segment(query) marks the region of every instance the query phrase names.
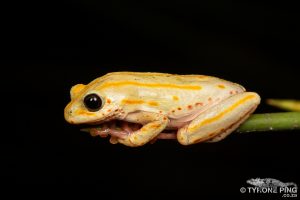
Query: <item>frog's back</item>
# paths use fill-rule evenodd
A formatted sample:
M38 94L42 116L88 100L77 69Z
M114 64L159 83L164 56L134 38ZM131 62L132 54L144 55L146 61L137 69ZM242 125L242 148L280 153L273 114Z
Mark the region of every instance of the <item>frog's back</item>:
M143 86L153 86L153 88L160 88L158 87L167 88L172 88L185 89L189 90L206 89L203 87L208 87L217 84L217 89L223 89L226 87L229 89L234 89L242 87L237 84L215 77L211 76L201 75L183 75L164 73L142 72L113 72L105 75L97 79L91 83L101 87L102 88L106 88L112 86L122 86L127 85L140 87Z
M142 83L167 83L172 84L189 85L202 82L207 82L218 79L216 78L211 76L199 75L182 75L165 73L145 72L113 72L107 74L103 76L98 79L98 83L103 83L115 81L130 81Z
M104 75L90 83L91 88L96 90L111 97L113 96L121 101L140 102L145 101L150 102L152 107L167 111L175 110L173 108L183 107L186 105L198 105L199 110L202 106L215 103L216 102L233 95L244 91L243 87L237 84L225 80L210 76L198 75L180 75L163 73L135 72L115 72ZM145 105L137 105L141 107Z
M164 73L142 72L112 72L114 73L109 73L95 80L90 84L95 84L96 88L103 91L108 90L120 93L131 91L135 91L136 94L139 95L146 93L160 93L161 95L164 93L170 94L172 93L176 94L181 93L181 95L190 95L194 97L198 95L202 96L205 95L212 96L217 94L222 95L222 93L230 93L230 91L234 91L238 90L241 91L245 89L242 86L222 79L210 76L200 75L181 75Z

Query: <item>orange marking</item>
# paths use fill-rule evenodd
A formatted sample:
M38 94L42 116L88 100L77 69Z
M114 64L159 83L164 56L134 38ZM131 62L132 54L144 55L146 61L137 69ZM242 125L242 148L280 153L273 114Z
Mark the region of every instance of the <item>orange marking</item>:
M127 104L142 104L145 102L142 100L134 100L124 99L123 98L122 103Z
M203 103L199 102L199 103L194 104L197 106L203 106Z
M163 120L167 120L166 116L165 118L164 116Z
M180 100L179 99L177 96L173 96L173 100L176 101Z
M183 109L179 107L176 109L181 110Z
M201 90L202 88L201 86L195 85L177 85L173 84L153 83L143 83L131 81L124 81L120 82L109 82L105 83L98 88L100 89L104 89L110 87L119 87L131 85L132 86L148 87L157 88L169 88L178 89L195 90Z
M231 96L233 94L235 93L232 91L230 91Z
M250 95L248 96L247 96L235 103L227 109L221 112L217 115L213 117L209 118L194 126L190 128L189 127L189 131L192 131L199 128L199 127L209 124L222 118L223 116L231 111L240 105L246 102L246 101L251 99L255 97L254 95Z
M221 84L220 85L219 83L218 88L223 89L225 89L225 86Z
M107 112L111 112L111 109L110 109L108 110L107 111Z
M160 127L160 125L156 124L151 125L149 128L151 128L155 129Z
M75 114L80 115L93 116L96 114L93 112L87 112L83 110L79 110L75 112L77 113Z
M192 105L188 105L188 109L192 109Z
M159 103L155 102L151 101L153 102L148 102L148 105L153 106L158 106L158 104Z
M107 103L110 104L111 102L111 100L109 99L107 99Z

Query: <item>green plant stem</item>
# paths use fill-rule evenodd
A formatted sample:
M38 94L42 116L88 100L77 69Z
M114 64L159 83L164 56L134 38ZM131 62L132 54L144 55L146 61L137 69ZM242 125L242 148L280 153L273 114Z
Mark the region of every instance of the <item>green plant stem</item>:
M282 112L280 113L256 114L254 114L248 118L248 120L241 125L236 131L238 133L259 132L279 131L290 130L300 130L300 112Z

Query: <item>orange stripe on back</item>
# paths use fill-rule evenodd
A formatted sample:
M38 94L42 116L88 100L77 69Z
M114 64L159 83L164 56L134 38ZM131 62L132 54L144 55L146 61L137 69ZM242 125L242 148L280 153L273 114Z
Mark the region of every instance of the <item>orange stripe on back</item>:
M154 83L144 83L129 81L124 81L120 82L111 82L105 83L99 87L99 89L103 89L111 87L119 87L131 85L136 86L146 87L157 88L171 88L178 89L195 90L201 90L202 88L201 86L195 85L178 85L172 84Z
M154 106L158 106L158 103L153 101L151 101L147 103L149 104L147 105Z

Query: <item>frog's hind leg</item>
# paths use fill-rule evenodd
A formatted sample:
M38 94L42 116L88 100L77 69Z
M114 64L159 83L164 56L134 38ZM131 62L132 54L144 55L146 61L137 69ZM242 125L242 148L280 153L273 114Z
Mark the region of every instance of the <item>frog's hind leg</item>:
M189 124L179 129L177 134L177 138L180 143L184 145L188 145L197 143L202 142L215 142L219 141L223 139L236 129L242 123L252 114L260 102L260 97L256 93L248 92L244 93L238 94L224 100L224 101L201 113Z
M247 120L251 113L253 113L255 111L256 107L251 110L238 121L237 123L231 125L233 126L229 127L223 132L216 136L206 141L206 142L211 143L219 142L220 141L224 139L240 126L243 122Z

